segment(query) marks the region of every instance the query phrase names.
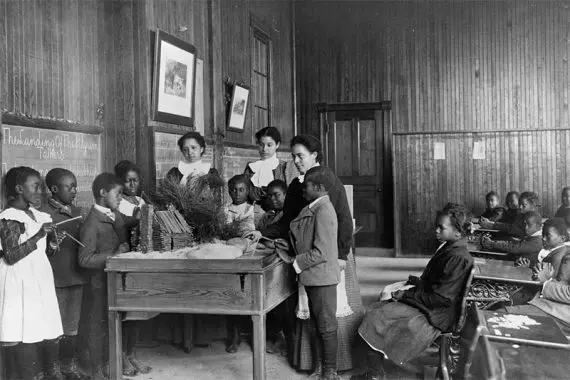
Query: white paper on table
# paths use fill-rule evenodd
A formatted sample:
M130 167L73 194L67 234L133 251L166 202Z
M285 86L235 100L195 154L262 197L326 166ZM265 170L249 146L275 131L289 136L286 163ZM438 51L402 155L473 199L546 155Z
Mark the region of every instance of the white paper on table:
M445 143L441 142L435 142L434 145L434 159L437 160L445 160Z
M473 159L477 159L482 160L486 159L485 144L481 141L475 141L473 147Z

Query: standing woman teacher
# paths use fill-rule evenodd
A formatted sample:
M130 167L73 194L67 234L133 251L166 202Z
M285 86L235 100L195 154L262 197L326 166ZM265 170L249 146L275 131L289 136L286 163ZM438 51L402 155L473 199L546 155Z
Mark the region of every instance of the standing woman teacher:
M332 170L328 169L332 186L328 189L330 200L337 214L338 226L338 238L337 242L341 269L344 268L341 282L337 288L337 316L338 326L337 333L338 337L337 368L338 372L353 368L352 344L362 317L362 305L358 283L355 270L355 260L352 252L353 234L353 223L344 186ZM290 223L308 203L303 197L304 175L310 168L320 165L322 150L320 141L316 137L305 135L297 135L290 142L294 164L301 174L289 184L283 210L283 215L279 222L261 230L262 235L269 238L287 238ZM306 319L308 311L304 302L300 302L293 342L289 350L290 357L293 366L300 370L313 370L318 373L322 371L321 364L322 358L316 359L313 354L315 350L319 356L319 348L312 347L312 335L315 327L310 318Z
M167 174L167 178L178 181L182 185L186 185L189 180L196 179L209 174L213 174L217 175L217 171L211 167L211 164L202 161L202 157L205 152L206 146L204 137L199 132L188 132L178 139L178 145L183 157L179 162L177 167L173 167Z

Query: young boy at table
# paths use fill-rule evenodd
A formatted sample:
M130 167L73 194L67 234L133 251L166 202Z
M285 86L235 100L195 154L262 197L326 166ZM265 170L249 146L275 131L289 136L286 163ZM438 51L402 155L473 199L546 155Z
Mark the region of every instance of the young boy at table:
M503 207L500 206L500 202L499 197L497 193L492 191L487 193L485 198L486 202L486 209L480 217L485 218L493 222L500 220L502 218L504 211Z
M427 265L420 277L410 276L408 284L414 286L406 290L400 290L393 292L391 300L378 302L370 306L358 330L366 349L367 371L361 375L356 375L351 379L382 379L390 367L396 372L400 371L397 367L411 369L410 361L419 357L435 340L443 332L451 331L459 316L459 306L466 281L474 262L467 249L467 240L465 236L470 227L470 219L463 205L449 204L436 214L435 235L441 244Z
M566 253L561 260L558 270L554 271L551 265L543 265L537 272L537 278L542 284L542 290L526 305L507 307L507 312L534 315L540 315L542 312L552 316L562 329L565 335L570 337L570 253Z
M271 210L265 212L258 222L256 226L257 230L259 230L275 223L280 219L283 214L283 207L285 199L287 188L287 184L282 180L274 180L268 184L267 189L267 197L271 206Z
M118 209L122 195L124 181L110 173L102 173L97 176L92 185L92 191L95 199L95 203L80 228L80 240L86 247L79 247L79 265L87 270L89 277L88 286L86 286L84 302L86 311L89 349L90 353L91 369L93 376L98 376L107 379L109 375L109 348L107 302L107 282L104 270L107 258L116 254L129 251L128 243L121 237L122 233L117 230L117 226L124 226L123 218ZM126 360L123 365L131 364Z
M511 238L516 238L520 239L525 236L524 219L523 214L530 211L535 211L539 204L538 195L534 192L524 192L520 195L519 202L519 212L514 222L512 223L498 222L494 222L482 217L480 223L483 228L499 230L507 235Z
M501 218L498 222L507 223L514 223L519 215L519 200L520 194L516 191L509 191L505 199L505 203L506 207Z
M316 331L313 344L322 359L322 379L330 380L339 379L336 371L337 367L337 352L339 343L337 333L338 323L336 315L337 311L337 286L340 281L340 269L337 243L338 225L336 212L329 198L327 186L331 183L325 167L314 167L305 174L303 196L310 203L302 209L297 217L290 222L290 237L295 256L293 266L298 276L299 283L304 286L308 300L309 311Z
M59 356L62 372L69 380L80 380L89 378L79 370L77 355L78 351L77 338L80 323L85 275L78 265L78 254L79 244L75 241L79 239L80 219L70 220L81 215L81 210L72 204L77 194L77 181L75 176L71 171L61 168L54 168L48 172L45 178L46 185L51 194L47 202L43 204L40 210L50 215L54 223L62 223L57 229L59 244L55 254L49 258L52 267L63 329L64 336L59 340Z
M563 219L568 227L570 227L570 187L564 187L561 194L561 205L557 211L555 215L555 217Z
M254 206L248 202L248 196L250 189L250 181L244 174L232 177L228 182L228 190L232 203L226 207L227 220L230 224L236 221L239 221L240 234L246 233L248 231L255 231L254 214Z
M530 259L536 256L543 246L542 239L542 217L537 211L530 211L523 214L525 232L525 236L520 241L493 241L489 236L483 236L481 240L481 245L484 251L496 251L508 253L516 256L529 258Z

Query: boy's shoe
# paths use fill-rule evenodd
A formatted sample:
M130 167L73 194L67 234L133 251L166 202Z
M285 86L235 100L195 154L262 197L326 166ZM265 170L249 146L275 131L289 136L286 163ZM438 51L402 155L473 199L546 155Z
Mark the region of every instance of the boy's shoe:
M311 379L315 379L320 380L323 374L323 370L322 363L319 361L316 365L316 366L313 372L309 377Z
M51 363L50 367L45 373L44 371L43 378L45 380L65 380L61 370L61 365L59 361L58 361Z
M240 332L239 328L235 328L231 331L231 335L226 347L226 352L231 353L236 353L238 350L241 340Z
M152 367L145 365L133 356L135 355L131 355L127 357L131 364L134 366L138 373L144 374L148 374L152 371Z
M79 369L78 360L77 358L73 358L68 364L62 366L62 371L64 375L67 380L89 380L92 378L85 374Z
M122 358L122 372L123 376L126 376L131 377L136 375L137 374L137 370L131 362L126 354L123 353Z
M321 379L326 380L339 380L341 379L339 375L337 373L336 369L332 368L325 368L321 377Z

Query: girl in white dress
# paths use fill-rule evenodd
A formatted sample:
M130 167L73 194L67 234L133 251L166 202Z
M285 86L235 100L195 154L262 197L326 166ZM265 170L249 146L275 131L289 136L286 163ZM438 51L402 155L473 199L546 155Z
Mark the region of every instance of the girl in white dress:
M28 167L17 167L9 170L6 176L8 207L0 213L0 343L5 346L8 356L13 358L18 379L28 380L41 378L42 370L38 362L38 343L42 342L43 355L49 369L47 374L49 378L62 379L60 369L55 368L58 356L55 340L63 334L61 319L56 295L52 269L46 254L47 236L54 237L54 229L51 218L48 214L38 211L30 206L41 202L41 178L37 171Z

